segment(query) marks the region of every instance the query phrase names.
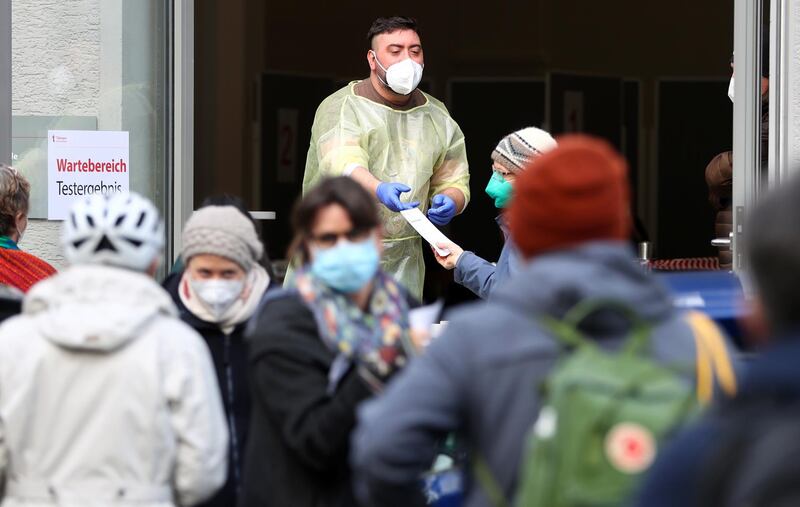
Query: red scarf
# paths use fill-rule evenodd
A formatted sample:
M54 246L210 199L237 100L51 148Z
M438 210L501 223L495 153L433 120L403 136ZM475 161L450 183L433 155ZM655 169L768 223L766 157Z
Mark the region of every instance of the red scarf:
M24 292L26 292L36 283L56 273L56 271L51 265L35 256L20 250L0 249L0 284L3 284L14 287Z

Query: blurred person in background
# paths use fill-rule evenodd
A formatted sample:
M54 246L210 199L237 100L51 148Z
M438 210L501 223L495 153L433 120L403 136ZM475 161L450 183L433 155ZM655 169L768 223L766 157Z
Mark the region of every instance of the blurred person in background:
M247 443L251 404L247 371L247 348L244 335L246 325L270 285L270 277L258 261L263 256L263 245L257 236L253 221L233 205L207 205L195 211L188 220L183 230L181 258L186 262L185 271L170 277L164 285L177 307L182 320L198 332L209 346L225 408L230 438L228 477L226 484L216 495L202 505L206 507L236 506L241 488L244 450Z
M705 178L709 191L709 202L715 210L715 238L731 240L731 233L733 229L732 198L732 185L733 175L732 152L728 151L719 154L712 159L707 166L705 172ZM718 247L718 254L720 269L732 270L732 253L730 245Z
M534 159L557 146L556 141L546 132L538 128L528 127L510 134L503 138L492 153L492 174L485 191L494 202L501 214L495 219L503 234L505 242L497 262L493 263L486 260L452 242L441 243L437 246L448 251L449 255L441 256L433 249L434 255L438 263L448 270L454 270L454 281L467 288L482 299L488 299L492 292L520 269L521 261L518 252L508 238L508 228L503 214L511 199L515 180Z
M128 505L162 507L196 504L211 496L226 480L228 441L224 413L209 351L196 332L179 320L175 304L152 278L161 260L165 227L154 204L135 193L118 193L109 197L98 195L76 201L63 225L62 242L70 268L34 286L24 298L23 313L4 322L0 329L0 408L2 423L0 446L0 471L4 481L4 506L73 506Z
M636 504L643 507L690 506L781 506L800 505L800 445L800 433L796 427L800 412L800 333L800 256L797 251L800 235L797 217L800 213L800 178L794 177L760 202L745 223L743 249L749 266L748 273L756 294L748 305L750 310L744 321L750 340L762 351L747 366L738 395L709 414L693 427L677 437L655 464Z
M500 505L495 497L508 500L515 497L527 439L545 401L541 388L554 368L570 352L546 324L545 317L561 319L582 301L613 301L629 309L652 328L647 356L663 364L694 364L696 355L695 335L689 323L675 307L667 290L653 277L641 269L628 242L631 223L626 162L608 142L582 135L561 136L558 147L533 161L515 182L514 195L507 213L511 239L524 259L520 271L487 301L470 304L451 316L445 333L393 381L381 397L363 404L354 438L352 462L356 490L363 505L413 507L427 504L418 487L419 477L430 465L437 450L436 443L452 432L459 432L472 458L481 456L496 491L489 490L474 474L468 479L464 506L485 507ZM631 330L631 322L607 308L590 316L581 330L585 339L606 350L618 350ZM692 378L692 368L687 368L687 380Z
M30 193L30 184L24 176L11 166L0 164L0 283L16 288L23 292L27 292L32 285L56 273L55 269L45 261L29 253L20 250L18 244L21 240L28 226L28 216Z
M295 274L295 287L269 293L248 329L250 344L249 370L253 389L253 415L245 463L243 504L247 506L348 507L355 505L348 462L350 434L355 424L357 404L379 392L396 371L404 366L410 346L409 301L403 287L380 269L382 230L376 202L359 184L346 176L324 180L306 194L293 211L294 249L304 266Z

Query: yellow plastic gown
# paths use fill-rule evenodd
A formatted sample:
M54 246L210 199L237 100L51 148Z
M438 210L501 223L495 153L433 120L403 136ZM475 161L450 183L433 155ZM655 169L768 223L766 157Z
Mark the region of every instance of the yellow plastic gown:
M463 133L441 102L427 94L425 104L406 111L398 111L357 95L354 90L355 81L322 101L316 113L306 164L303 185L304 194L325 176L341 176L346 169L357 165L367 168L375 177L384 182L397 182L407 184L413 190L400 196L404 202L419 201L421 210L427 212L432 196L448 188L454 188L463 191L467 203L470 197L468 164ZM380 204L380 211L385 230L384 250L382 268L403 284L413 295L421 300L425 274L421 238L399 213L395 213Z

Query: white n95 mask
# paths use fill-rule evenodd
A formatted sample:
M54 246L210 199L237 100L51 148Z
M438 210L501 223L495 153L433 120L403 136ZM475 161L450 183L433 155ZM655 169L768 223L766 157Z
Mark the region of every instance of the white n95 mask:
M212 279L210 280L191 280L190 282L193 290L198 297L216 318L221 318L224 314L237 300L244 290L245 286L245 280L230 280Z
M410 58L394 64L385 69L378 59L375 51L372 51L377 64L386 74L386 81L381 80L383 83L395 92L401 95L408 95L419 85L423 72L423 66Z

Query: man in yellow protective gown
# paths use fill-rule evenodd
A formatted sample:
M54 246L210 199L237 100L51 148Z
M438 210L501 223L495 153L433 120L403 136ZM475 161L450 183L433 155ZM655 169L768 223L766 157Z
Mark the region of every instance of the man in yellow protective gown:
M416 23L412 18L394 17L377 19L369 30L367 60L371 71L368 79L353 82L325 99L316 112L306 164L303 186L304 194L324 177L347 175L359 182L382 203L381 210L385 231L382 267L404 285L413 296L421 299L425 272L420 237L398 211L419 206L435 225L444 225L465 208L469 200L469 173L463 133L441 102L417 89L424 64L423 52Z

